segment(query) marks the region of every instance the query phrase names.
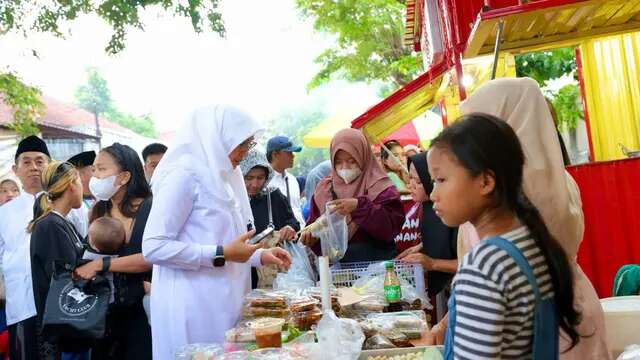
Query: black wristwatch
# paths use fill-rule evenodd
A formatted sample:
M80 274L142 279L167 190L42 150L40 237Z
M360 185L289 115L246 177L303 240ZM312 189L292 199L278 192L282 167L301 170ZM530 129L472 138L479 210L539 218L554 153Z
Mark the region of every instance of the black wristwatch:
M216 267L221 267L225 265L226 261L224 257L224 250L223 246L217 246L216 251L215 257L213 259L213 266Z
M110 257L107 256L102 258L102 270L100 270L104 273L108 272L111 264L111 257Z

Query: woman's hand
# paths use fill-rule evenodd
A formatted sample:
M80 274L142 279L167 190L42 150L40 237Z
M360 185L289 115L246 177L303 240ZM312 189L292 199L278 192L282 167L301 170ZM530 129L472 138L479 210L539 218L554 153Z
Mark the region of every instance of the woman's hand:
M86 280L90 280L96 277L97 273L102 270L102 259L96 259L83 265L76 268L74 272L74 277Z
M420 253L416 253L405 256L402 261L409 263L421 264L424 270L429 271L435 271L435 260L427 255Z
M319 238L314 237L311 232L307 231L303 231L300 236L300 241L305 245L310 248L314 246L319 240Z
M423 337L424 343L420 345L443 345L446 332L446 324L441 321L441 322L432 327L431 330L427 331Z
M261 261L262 265L276 265L283 268L288 269L291 264L292 259L289 253L285 250L276 246L275 248L269 249L262 252L261 257Z
M248 261L251 257L255 251L262 247L262 242L254 245L248 244L245 242L255 234L255 230L251 230L237 238L228 244L224 246L223 251L225 260L233 262L244 263Z
M422 249L423 248L423 244L421 242L420 244L413 246L405 250L395 258L398 260L402 260L407 256L413 254L419 253Z
M279 235L281 240L287 241L292 240L296 237L296 232L292 227L287 225L279 230Z
M335 200L331 202L335 209L340 215L347 216L351 214L358 206L358 199L352 198L342 199Z

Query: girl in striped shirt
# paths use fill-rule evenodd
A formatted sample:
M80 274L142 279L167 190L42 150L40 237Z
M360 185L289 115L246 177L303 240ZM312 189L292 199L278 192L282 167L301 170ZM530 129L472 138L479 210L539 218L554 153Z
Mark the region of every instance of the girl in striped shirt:
M539 213L522 192L524 154L516 134L506 122L487 114L474 113L464 116L434 139L428 154L429 171L434 182L434 189L430 196L436 212L446 225L454 227L469 221L475 226L482 241L462 259L459 271L454 280L449 312L449 321L445 350L447 359L537 359L552 360L558 357L558 327L562 328L571 339L572 347L580 340L576 328L581 316L573 307L573 279L570 265L562 248L550 234Z

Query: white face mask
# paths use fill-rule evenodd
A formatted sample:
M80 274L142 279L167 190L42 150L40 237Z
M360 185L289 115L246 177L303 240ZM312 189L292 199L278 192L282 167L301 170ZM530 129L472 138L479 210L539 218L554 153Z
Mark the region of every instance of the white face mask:
M121 185L116 186L114 183L117 176L118 175L114 175L103 179L99 179L95 177L91 177L89 184L90 191L95 198L101 201L106 201L110 200L113 195L118 191Z
M356 179L361 175L362 171L361 169L356 167L357 168L349 169L350 168L337 170L337 174L348 184L352 182Z

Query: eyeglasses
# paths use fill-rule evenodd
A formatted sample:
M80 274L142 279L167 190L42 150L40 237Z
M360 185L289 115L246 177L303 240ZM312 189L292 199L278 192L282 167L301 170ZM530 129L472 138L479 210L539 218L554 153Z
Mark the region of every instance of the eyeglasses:
M254 148L257 144L257 142L251 139L247 139L239 145L241 147L249 151Z

